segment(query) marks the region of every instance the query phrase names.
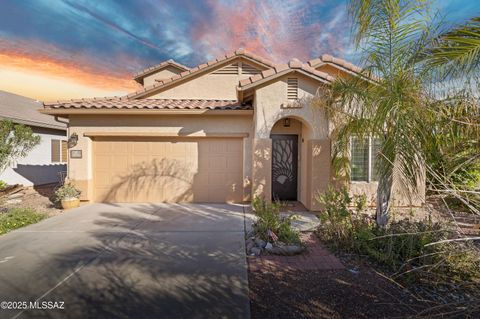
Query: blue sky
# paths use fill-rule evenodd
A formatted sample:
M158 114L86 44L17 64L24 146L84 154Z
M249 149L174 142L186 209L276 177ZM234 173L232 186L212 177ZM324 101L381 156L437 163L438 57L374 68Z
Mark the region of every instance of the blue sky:
M294 0L223 1L203 0L154 1L150 0L136 1L38 0L0 0L0 89L12 91L37 98L75 97L103 94L124 93L136 87L130 76L146 67L170 58L190 66L209 60L225 52L243 47L277 62L285 62L294 57L305 60L327 53L355 61L356 55L350 40L350 30L345 1L318 0L314 1ZM473 16L480 15L480 0L437 0L434 4L449 23L460 23ZM55 81L64 84L55 91L51 87ZM69 82L74 86L69 89L64 88Z

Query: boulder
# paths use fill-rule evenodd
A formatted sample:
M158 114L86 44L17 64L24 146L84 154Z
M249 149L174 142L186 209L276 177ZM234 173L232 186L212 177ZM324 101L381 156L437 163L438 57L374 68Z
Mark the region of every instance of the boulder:
M265 241L259 238L256 238L255 241L256 246L262 249L266 247L265 246L268 244Z
M250 253L251 249L255 246L255 241L254 243L253 239L249 238L246 242L246 249L247 253Z
M268 252L269 251L273 248L273 245L269 242L267 242L265 246L265 248Z
M260 255L262 250L260 250L262 249L258 247L254 247L252 248L251 249L251 255L258 256Z
M268 250L270 254L289 256L296 255L302 253L305 249L305 247L298 245L286 245L282 246L275 246Z
M22 198L25 194L23 192L19 192L17 193L16 193L8 195L8 197L6 197L10 200L11 199L15 199Z

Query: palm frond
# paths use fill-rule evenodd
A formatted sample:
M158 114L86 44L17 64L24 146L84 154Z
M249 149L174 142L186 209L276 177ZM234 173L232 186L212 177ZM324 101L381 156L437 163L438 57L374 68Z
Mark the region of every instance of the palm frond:
M439 36L435 46L427 51L425 58L428 65L433 68L437 68L443 77L453 76L455 77L467 75L471 73L477 73L480 66L480 17L474 17L465 24L458 27Z

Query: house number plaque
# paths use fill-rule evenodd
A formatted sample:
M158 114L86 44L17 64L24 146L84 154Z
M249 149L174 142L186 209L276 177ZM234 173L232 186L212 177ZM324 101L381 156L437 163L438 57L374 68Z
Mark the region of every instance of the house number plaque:
M83 158L82 157L82 150L70 150L70 158L79 159Z

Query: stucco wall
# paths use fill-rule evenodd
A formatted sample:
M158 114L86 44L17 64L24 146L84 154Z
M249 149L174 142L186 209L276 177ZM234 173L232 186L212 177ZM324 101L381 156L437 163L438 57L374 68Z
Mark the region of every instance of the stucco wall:
M78 145L71 149L82 150L82 159L69 159L69 178L74 181L83 190L82 199L87 200L91 199L93 174L92 159L92 138L83 136L86 132L128 132L132 134L139 133L158 133L185 134L197 132L212 133L248 133L249 137L243 138L244 194L246 200L250 199L251 179L251 156L253 129L252 116L234 115L227 116L223 115L134 115L75 115L70 117L70 134L77 133L79 137Z
M217 67L188 80L171 87L164 91L150 95L148 98L160 98L183 99L210 99L233 100L237 100L237 91L236 89L240 80L250 77L250 75L213 74L214 72L224 67L234 63L246 63L260 70L266 69L265 68L239 58L227 63L219 63Z
M312 138L326 138L328 135L328 123L324 111L318 108L305 107L299 108L288 108L289 102L287 96L287 78L298 76L298 94L299 98L306 98L314 96L317 92L319 86L318 82L301 75L295 75L291 74L279 79L274 82L266 84L255 91L255 133L257 138L268 138L272 128L275 123L282 118L289 117L298 119L310 129Z
M41 137L41 142L33 150L29 152L27 156L18 160L4 171L4 172L0 174L0 179L10 184L21 184L27 186L39 185L59 182L59 172L66 171L67 169L67 165L62 163L51 163L51 139L61 139L66 140L66 131L35 127L32 127L33 132Z
M247 76L218 74L205 74L207 75L200 76L195 79L178 85L170 89L151 96L148 98L159 98L182 99L212 99L233 100L237 99L236 87L241 79L243 79Z
M160 79L166 79L183 72L183 71L171 66L169 66L157 72L148 76L144 77L143 82L144 82L144 86L149 86L154 84L156 83L156 79L162 80Z

